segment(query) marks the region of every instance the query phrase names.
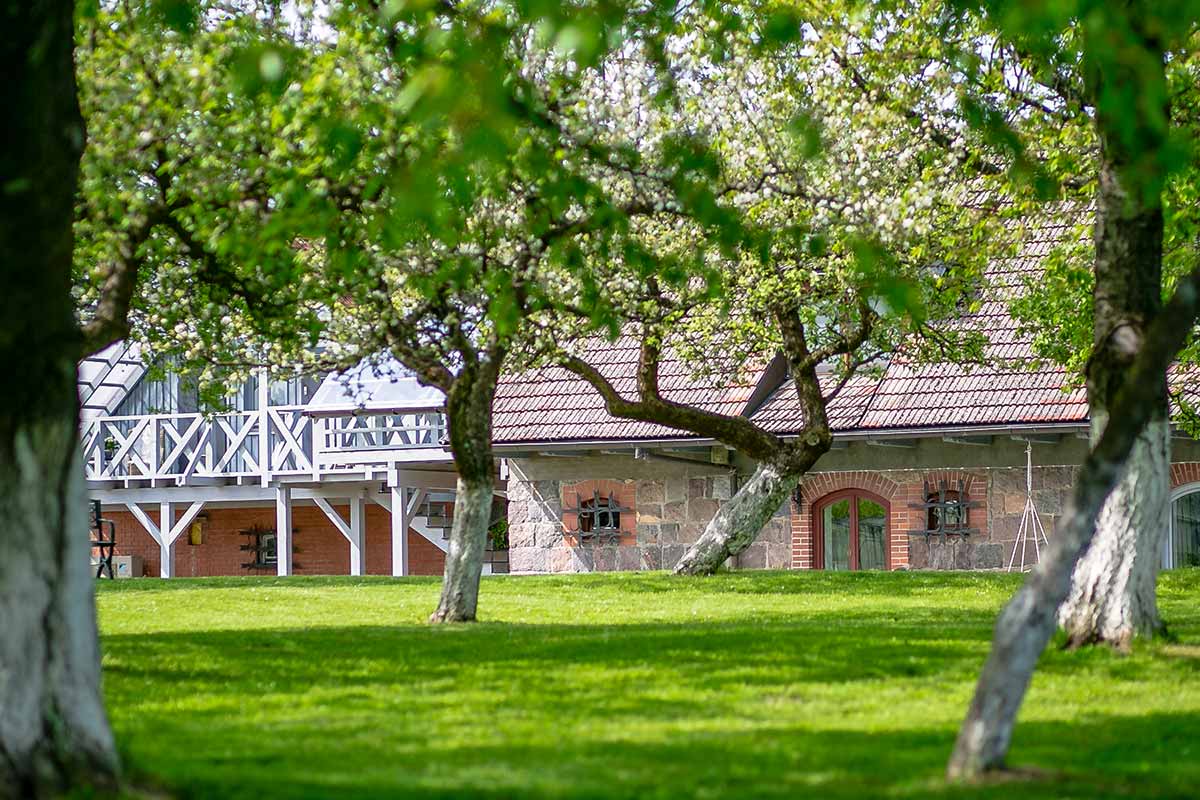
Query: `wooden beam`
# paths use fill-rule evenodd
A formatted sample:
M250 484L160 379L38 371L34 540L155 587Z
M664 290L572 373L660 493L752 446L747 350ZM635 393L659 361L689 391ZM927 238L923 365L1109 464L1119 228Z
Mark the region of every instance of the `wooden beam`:
M889 439L867 439L866 443L871 446L907 449L913 449L917 447L917 439L887 438Z
M168 545L173 545L183 531L194 519L204 506L203 501L196 501L191 504L178 521L171 526L169 530L169 534L165 537Z
M313 502L323 511L326 516L335 527L349 542L353 543L351 536L350 526L346 521L331 505L324 497L313 497Z
M169 534L173 527L174 516L173 505L169 502L161 502L160 507L159 527L160 561L160 578L171 578L174 574L173 554L172 543Z
M1054 433L1032 433L1028 434L1012 434L1011 439L1022 442L1027 442L1037 444L1057 444L1061 439L1063 435Z
M396 577L402 577L409 575L409 552L407 535L409 516L407 504L406 488L398 486L390 486L392 575Z

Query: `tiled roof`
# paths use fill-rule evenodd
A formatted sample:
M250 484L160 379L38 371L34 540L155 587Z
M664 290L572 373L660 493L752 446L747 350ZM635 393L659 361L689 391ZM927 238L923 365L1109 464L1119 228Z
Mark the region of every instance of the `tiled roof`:
M1079 387L1064 391L1069 375L1055 364L1033 369L1002 364L1007 361L1033 358L1029 338L1020 333L1018 324L1008 312L1007 303L1024 288L1026 279L1041 274L1041 260L1073 232L1070 224L1042 224L1026 234L1016 255L991 262L985 273L985 292L979 310L961 320L963 325L986 335L985 365L915 364L900 357L893 359L880 379L858 378L832 400L829 409L831 428L839 432L1005 425L1037 425L1080 422L1087 420L1086 392ZM776 433L790 433L803 426L793 387L787 382L777 389L753 418Z
M588 383L561 367L544 367L519 374L503 376L494 403L494 441L501 443L615 440L649 440L686 437L692 434L653 424L615 418L606 412L602 398ZM660 390L666 399L725 414L738 414L743 412L754 391L758 375L749 380L719 386L711 381L692 377L688 368L678 359L666 356L660 366ZM636 395L636 371L639 353L638 341L631 337L622 337L611 343L596 339L579 355L601 372L623 396L634 399Z
M987 335L986 365L916 364L897 356L890 361L882 376L856 376L831 402L828 409L832 430L842 433L1003 425L1038 425L1087 421L1086 393L1081 387L1063 391L1069 380L1065 371L1051 364L1034 370L995 363L1032 357L1031 345L1007 310L1007 301L1041 270L1041 260L1073 230L1071 224L1044 224L1027 234L1018 253L990 264L985 274L985 293L979 310L963 319L961 323ZM495 402L495 441L499 443L653 439L676 438L690 434L651 424L614 419L605 412L602 399L588 384L561 368L549 367L503 378ZM690 377L687 367L672 359L663 363L662 384L666 397L723 413L741 413L754 388L744 383L721 388ZM612 345L595 341L583 356L609 378L623 395L633 397L638 350L635 340L624 337ZM784 381L753 414L754 420L773 432L787 435L803 427L793 383Z

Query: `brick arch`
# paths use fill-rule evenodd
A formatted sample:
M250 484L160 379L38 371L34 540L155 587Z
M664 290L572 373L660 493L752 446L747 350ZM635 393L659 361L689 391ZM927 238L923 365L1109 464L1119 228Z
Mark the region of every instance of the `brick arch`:
M1200 463L1192 462L1178 463L1171 464L1170 470L1171 484L1171 488L1175 489L1188 484L1196 483L1200 483Z
M888 562L893 569L908 565L908 549L907 536L899 535L907 530L908 518L908 499L901 484L881 473L870 471L845 472L813 474L805 477L799 488L798 497L800 503L792 502L792 569L812 569L814 564L814 505L828 495L849 489L864 490L885 499L889 503L888 537L889 545Z

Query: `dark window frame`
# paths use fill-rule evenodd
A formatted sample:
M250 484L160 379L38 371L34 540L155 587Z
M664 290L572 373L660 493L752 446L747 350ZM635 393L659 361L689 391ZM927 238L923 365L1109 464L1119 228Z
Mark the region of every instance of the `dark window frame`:
M939 528L939 512L945 507L948 511L952 509L940 505L927 508L926 523L926 531L944 530L948 534L954 534L970 528L970 505L963 501L958 489L945 489L945 500L947 504L953 503L953 510L958 518L956 522L950 522L949 517L944 529ZM941 493L938 489L926 494L925 503L941 503Z

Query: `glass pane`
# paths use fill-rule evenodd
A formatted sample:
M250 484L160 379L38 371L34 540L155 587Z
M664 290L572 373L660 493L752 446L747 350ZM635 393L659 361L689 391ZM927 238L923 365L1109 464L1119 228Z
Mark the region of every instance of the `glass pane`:
M843 499L827 505L823 511L824 563L826 570L849 570L850 504L849 499Z
M1170 559L1167 566L1176 567L1200 566L1200 492L1184 495L1174 502L1171 535Z
M859 569L885 569L885 551L886 509L879 504L865 498L858 498L858 525Z

